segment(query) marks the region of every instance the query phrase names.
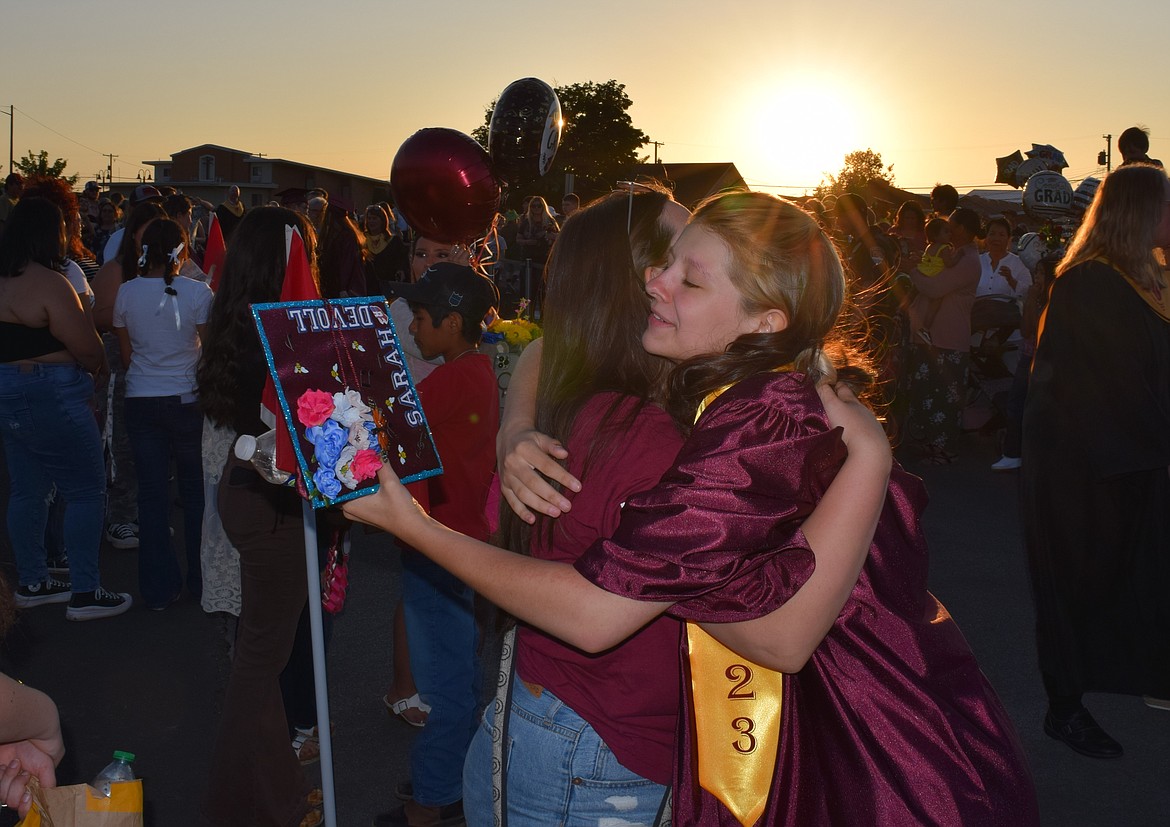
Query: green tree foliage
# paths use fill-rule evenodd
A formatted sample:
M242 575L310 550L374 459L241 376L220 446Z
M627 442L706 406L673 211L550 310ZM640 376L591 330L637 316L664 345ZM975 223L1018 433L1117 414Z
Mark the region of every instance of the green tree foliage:
M33 175L55 178L63 178L71 187L76 184L80 176L76 174L69 176L63 174L68 163L66 159L57 158L54 162L49 163L47 151L42 150L36 155L30 150L25 157L15 161L14 166L23 176L28 177Z
M623 84L611 79L603 83L589 82L562 86L555 89L561 104L564 126L559 148L550 172L542 178L531 182L518 182L514 189L522 196L537 194L545 196L557 208L563 191L565 173L575 175L575 189L585 197L605 193L634 165L647 160L637 152L649 139L646 133L634 126L628 111L632 104ZM496 102L486 108L484 123L470 133L482 145L488 147L489 126Z
M846 192L852 192L864 195L868 183L873 180L882 180L891 185L894 183L893 164L883 166L881 155L868 148L848 153L844 160L844 165L839 174L829 175L816 189L814 193L819 199L827 195L839 195Z

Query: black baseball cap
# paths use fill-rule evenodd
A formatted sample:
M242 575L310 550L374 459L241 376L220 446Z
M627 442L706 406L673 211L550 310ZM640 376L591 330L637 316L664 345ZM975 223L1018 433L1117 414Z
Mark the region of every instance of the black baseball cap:
M464 317L479 323L492 308L498 306L499 298L498 292L493 282L470 267L447 262L440 262L427 269L416 283L394 285L394 294L410 303L433 308L449 307Z

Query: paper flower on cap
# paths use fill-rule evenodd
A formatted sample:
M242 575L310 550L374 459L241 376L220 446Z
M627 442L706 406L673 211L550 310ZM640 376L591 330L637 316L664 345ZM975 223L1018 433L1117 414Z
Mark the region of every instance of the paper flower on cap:
M358 450L351 445L347 445L341 452L337 460L334 465L334 469L336 476L339 480L347 489L352 490L356 488L357 482L352 473L351 464Z
M329 418L334 409L334 401L333 396L326 392L317 390L308 390L297 401L297 417L300 422L307 427L319 426Z
M316 458L320 466L332 468L336 463L348 441L349 432L332 419L327 419L322 425L308 428L306 432L306 438L314 445Z
M372 409L367 405L358 391L348 389L332 395L320 390L306 391L297 401L297 417L306 427L304 438L313 445L312 459L318 468L312 475L314 485L325 498L332 500L337 498L343 488L353 491L365 480L373 478L382 464L377 451L378 437Z
M364 449L357 452L350 466L352 475L358 482L375 477L382 464L376 451L369 449Z
M334 473L333 468L329 466L322 465L313 475L313 479L314 483L320 492L329 499L334 499L341 493L341 484Z
M360 394L354 390L346 390L346 391L333 394L331 401L333 408L330 418L336 421L349 430L359 422L369 419L372 410L364 403Z

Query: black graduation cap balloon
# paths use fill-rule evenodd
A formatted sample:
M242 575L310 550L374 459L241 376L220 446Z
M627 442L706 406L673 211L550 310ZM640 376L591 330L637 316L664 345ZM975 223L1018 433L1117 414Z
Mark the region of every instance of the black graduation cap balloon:
M1063 152L1051 145L1047 144L1043 145L1032 143L1032 149L1026 153L1029 158L1038 158L1046 162L1047 169L1060 172L1059 171L1068 167L1068 165Z
M502 92L495 105L489 127L489 152L497 178L508 184L532 180L543 176L550 170L560 141L563 124L560 102L554 90L546 82L530 77L514 81Z
M995 183L1003 183L1018 187L1018 185L1015 174L1016 170L1024 160L1024 157L1020 150L1017 150L1010 155L996 158L997 172Z

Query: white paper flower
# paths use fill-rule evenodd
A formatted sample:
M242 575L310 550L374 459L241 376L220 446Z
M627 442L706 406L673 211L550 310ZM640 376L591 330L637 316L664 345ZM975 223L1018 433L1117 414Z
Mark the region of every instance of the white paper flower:
M346 391L333 394L334 412L330 417L346 428L352 428L352 426L364 420L369 421L371 417L371 410L363 401L359 392L354 390L346 390Z
M351 464L358 450L353 445L347 445L342 451L338 460L335 466L335 473L340 482L349 490L353 490L357 487L358 481L354 478L351 468Z
M363 421L360 421L350 426L349 431L348 443L359 450L375 447L371 443L371 433Z

